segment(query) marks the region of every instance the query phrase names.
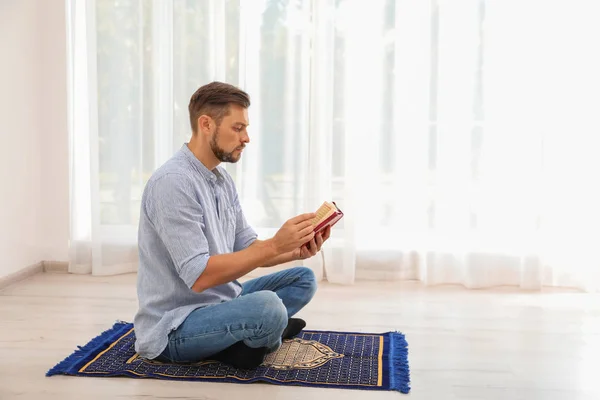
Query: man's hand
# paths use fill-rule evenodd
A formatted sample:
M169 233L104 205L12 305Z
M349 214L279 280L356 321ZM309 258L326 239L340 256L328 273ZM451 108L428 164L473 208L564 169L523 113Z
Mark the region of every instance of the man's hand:
M289 220L282 226L271 240L276 251L280 254L287 253L296 249L299 249L304 244L311 242L314 238L314 227L311 220L315 217L315 213L306 213L295 217Z
M314 256L320 251L323 244L330 236L331 228L329 225L325 229L316 234L314 238L307 243L304 244L299 248L293 251L293 256L292 256L294 260L303 260Z

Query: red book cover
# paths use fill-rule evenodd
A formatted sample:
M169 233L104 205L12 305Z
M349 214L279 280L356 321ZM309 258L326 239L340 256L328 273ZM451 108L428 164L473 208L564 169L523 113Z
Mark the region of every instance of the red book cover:
M324 229L328 226L332 226L336 224L344 215L342 211L338 208L335 202L324 202L321 206L316 213L317 215L313 221L315 227L314 231L317 233Z

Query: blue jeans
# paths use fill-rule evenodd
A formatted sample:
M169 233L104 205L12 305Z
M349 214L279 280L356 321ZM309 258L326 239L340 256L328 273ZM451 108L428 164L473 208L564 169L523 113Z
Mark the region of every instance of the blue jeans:
M253 348L266 347L271 353L281 347L281 337L289 318L303 308L314 296L317 286L314 274L310 269L303 267L296 267L245 282L240 296L232 300L194 310L176 330L170 333L168 344L157 360L165 362L195 362L206 359L240 341Z

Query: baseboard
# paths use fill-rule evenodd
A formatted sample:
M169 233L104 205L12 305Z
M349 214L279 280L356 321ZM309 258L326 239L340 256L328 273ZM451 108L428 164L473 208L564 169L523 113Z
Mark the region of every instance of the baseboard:
M69 262L65 261L44 261L43 264L43 270L44 272L55 273L68 273Z
M42 272L53 273L68 273L68 269L69 263L60 261L42 261L10 274L4 277L0 277L0 290Z
M40 262L15 272L4 277L0 277L0 291L7 287L44 271L44 262Z

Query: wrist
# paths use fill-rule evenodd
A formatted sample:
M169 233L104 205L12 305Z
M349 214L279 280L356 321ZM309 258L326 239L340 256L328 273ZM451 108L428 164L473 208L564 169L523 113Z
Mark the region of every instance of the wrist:
M269 239L268 239L261 242L262 248L261 250L266 253L269 257L276 257L281 254L280 253L275 242L273 238Z
M301 258L299 252L295 252L294 250L284 254L283 257L284 258L283 262L289 262L301 260Z

